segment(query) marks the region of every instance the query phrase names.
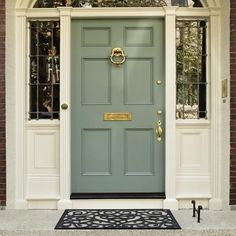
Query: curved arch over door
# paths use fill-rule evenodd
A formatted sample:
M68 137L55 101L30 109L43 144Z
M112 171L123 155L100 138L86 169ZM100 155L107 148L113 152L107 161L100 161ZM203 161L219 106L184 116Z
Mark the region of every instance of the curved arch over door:
M38 0L17 0L16 3L16 8L33 8L33 7L37 1ZM202 3L204 7L221 7L222 5L221 1L222 2L227 1L225 0L224 1L218 0L201 0ZM170 1L164 1L168 3Z

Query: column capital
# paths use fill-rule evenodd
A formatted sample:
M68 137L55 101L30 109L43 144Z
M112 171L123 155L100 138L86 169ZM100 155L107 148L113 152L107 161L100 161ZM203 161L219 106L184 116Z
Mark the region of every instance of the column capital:
M71 7L59 7L57 8L60 13L60 16L69 16L67 17L71 16L71 12L73 8Z
M16 17L26 17L27 13L27 8L17 8L16 11Z
M176 6L164 6L163 9L165 10L166 16L175 16L176 14L176 10L180 7Z

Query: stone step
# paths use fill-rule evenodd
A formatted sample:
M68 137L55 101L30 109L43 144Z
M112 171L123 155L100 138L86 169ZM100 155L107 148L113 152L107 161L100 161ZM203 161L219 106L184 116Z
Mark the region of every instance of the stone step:
M27 230L0 230L0 236L174 236L229 236L236 236L236 229L234 230L224 230L210 229L208 230L75 230L71 231L61 230L31 230L33 231Z

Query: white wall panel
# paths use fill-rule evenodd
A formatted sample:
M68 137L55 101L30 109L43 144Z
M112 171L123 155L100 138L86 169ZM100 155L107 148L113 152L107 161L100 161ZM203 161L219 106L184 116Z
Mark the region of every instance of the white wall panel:
M31 124L27 126L27 154L26 189L26 199L60 199L59 186L59 126L54 124L42 125Z
M209 157L210 159L209 150L210 143L209 140L209 129L208 125L203 126L195 125L186 125L182 124L177 126L177 172L176 185L177 189L176 193L178 198L210 198L210 182Z

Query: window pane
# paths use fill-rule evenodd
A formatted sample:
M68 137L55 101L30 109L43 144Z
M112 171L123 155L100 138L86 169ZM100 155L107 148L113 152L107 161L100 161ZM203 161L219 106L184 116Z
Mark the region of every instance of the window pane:
M30 51L29 60L30 66L29 89L30 98L29 105L29 119L50 119L59 118L59 95L60 73L60 26L58 21L32 21L29 23L30 37Z
M178 20L176 24L176 62L177 60L176 69L177 72L176 77L177 89L176 96L177 94L176 102L177 100L176 109L176 119L188 119L207 118L206 101L206 85L207 87L206 77L206 21L198 20Z

